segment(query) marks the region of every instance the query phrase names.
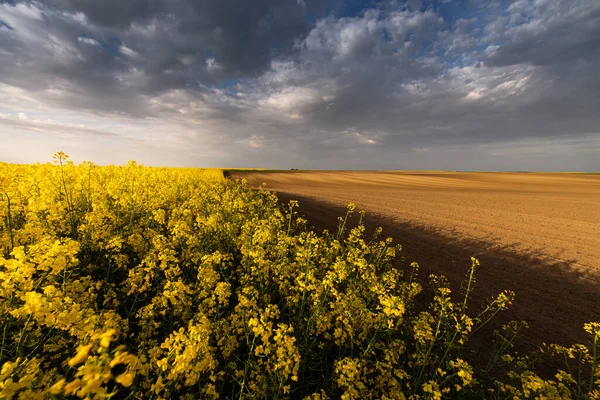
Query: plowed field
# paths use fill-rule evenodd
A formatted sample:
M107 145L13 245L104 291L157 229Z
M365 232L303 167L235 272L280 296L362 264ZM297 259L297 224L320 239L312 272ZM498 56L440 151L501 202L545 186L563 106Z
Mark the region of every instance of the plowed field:
M522 347L533 347L545 340L565 344L586 340L582 327L584 322L600 320L600 174L404 172L286 171L282 172L246 172L232 173L232 178L243 178L256 188L265 182L267 189L277 192L282 202L297 198L300 203L300 211L316 229L334 229L337 225L336 217L343 214L345 206L351 201L367 212L366 225L371 230L376 226L383 226L385 234L402 244L406 262L418 261L425 274L432 272L448 275L456 290L468 267L471 255L478 257L483 265L478 273L476 302L505 289L515 290L517 297L515 306L499 323L511 318L528 321L530 327L522 336Z

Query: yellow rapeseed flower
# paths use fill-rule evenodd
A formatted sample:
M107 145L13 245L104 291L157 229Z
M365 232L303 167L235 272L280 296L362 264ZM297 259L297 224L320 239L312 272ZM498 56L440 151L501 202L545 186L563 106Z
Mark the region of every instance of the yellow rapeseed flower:
M115 381L125 387L130 387L132 384L135 377L135 373L126 372L116 377Z
M89 352L92 346L91 344L89 345L78 346L77 352L75 356L68 361L68 365L72 367L76 365L80 364L86 361L89 355Z

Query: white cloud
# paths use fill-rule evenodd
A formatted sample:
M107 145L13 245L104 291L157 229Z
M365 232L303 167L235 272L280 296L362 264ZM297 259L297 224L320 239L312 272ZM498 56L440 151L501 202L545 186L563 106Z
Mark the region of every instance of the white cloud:
M222 66L217 62L215 58L208 58L206 61L206 67L209 72L212 73L218 72L222 70Z
M135 59L138 58L142 57L141 56L139 53L125 45L126 44L120 44L122 45L118 48L121 53L122 54Z
M92 38L86 37L79 37L78 40L78 42L89 45L94 46L101 46L101 43L98 41Z
M289 87L285 89L271 94L265 99L259 102L261 105L284 113L291 119L298 119L303 108L322 102L322 97L317 89L302 87Z

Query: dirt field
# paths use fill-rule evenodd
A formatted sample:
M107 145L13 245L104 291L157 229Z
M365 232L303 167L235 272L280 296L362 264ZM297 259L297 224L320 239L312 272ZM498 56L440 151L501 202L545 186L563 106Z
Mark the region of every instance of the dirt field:
M300 200L300 210L317 229L335 229L337 216L342 215L346 204L352 202L367 212L367 227L383 226L385 234L402 244L406 263L418 261L424 273L435 272L447 275L456 288L466 272L473 254L483 263L477 278L477 302L504 289L513 289L517 294L516 305L503 319L514 318L527 321L531 327L522 335L523 350L529 349L544 341L566 344L587 339L582 328L584 322L600 319L600 175L586 174L407 172L318 172L287 172L233 173L232 178L245 178L253 187L265 182L267 189L278 192L281 201Z

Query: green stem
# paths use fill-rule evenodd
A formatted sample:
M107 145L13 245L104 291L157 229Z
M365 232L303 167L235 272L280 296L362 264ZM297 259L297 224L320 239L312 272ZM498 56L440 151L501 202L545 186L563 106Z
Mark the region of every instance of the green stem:
M7 210L7 222L9 234L11 245L10 251L11 253L14 248L14 236L12 224L11 209L11 201L9 195L4 189L4 193L7 200L8 209Z
M598 335L594 333L593 350L593 357L591 373L588 389L588 396L592 391L595 378L595 374L597 366L597 353Z
M65 196L67 203L69 215L69 219L71 227L71 234L72 238L76 238L76 230L74 216L74 210L72 200L72 198L70 198L68 190L67 191L63 162L62 164L62 157L59 161L61 176L61 181L65 192Z
M437 366L435 370L436 370L442 366L444 361L450 350L458 333L458 330L456 330L450 342L447 344L446 349Z
M458 375L458 372L455 373L450 375L447 375L445 379L440 383L439 384L440 387L444 387L442 386L450 379Z
M518 333L519 329L514 331L512 338L508 339L501 335L503 341L498 350L498 351L491 355L490 359L484 371L485 374L488 374L496 364L498 360L501 356L511 345L516 337Z
M378 325L366 349L363 353L364 355L368 356L370 349L373 344L382 325L383 324L378 324Z
M496 310L489 318L482 323L477 326L474 330L472 330L468 337L470 337L488 323L497 315L500 310Z
M440 310L440 314L436 328L436 331L433 339L428 349L424 359L423 361L423 365L421 369L417 380L417 384L415 385L414 386L413 390L416 390L416 388L420 382L425 369L431 352L437 340L437 336L439 335L441 324L444 315L443 310Z
M8 313L4 321L3 322L4 327L3 331L2 342L0 346L0 367L3 363L3 360L6 340L8 328L10 326L10 322L12 318L12 314ZM15 297L16 299L14 292L11 297L10 305L9 306L9 310L12 310L13 308Z
M33 314L30 314L26 322L22 332L20 336L16 351L17 357L21 357L21 352L24 340L27 335L27 329L33 317Z
M582 392L581 388L582 384L582 363L583 365L582 355L581 351L579 351L578 368L578 377L577 382L579 399L580 398L582 397Z
M475 268L475 261L472 261L472 264L470 272L466 291L465 296L462 307L463 313L465 309L466 311L467 303L468 299L471 288L471 286L473 279Z
M350 210L349 209L346 213L345 217L340 220L340 224L338 228L337 237L338 240L341 240L343 237L344 232L345 232L347 220L350 214Z
M248 370L250 359L254 350L254 346L256 338L256 336L254 336L252 342L248 356L248 359L247 359L245 364L243 380L241 384L240 394L238 398L240 400L244 398L244 391L246 382L246 378Z
M48 332L43 338L38 341L37 345L30 351L26 358L28 358L35 354L36 354L37 349L43 344L45 343L48 338L50 338L50 337L54 331L55 327L51 327ZM0 364L1 366L1 362Z

